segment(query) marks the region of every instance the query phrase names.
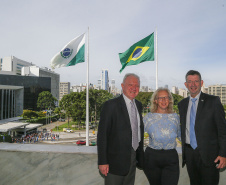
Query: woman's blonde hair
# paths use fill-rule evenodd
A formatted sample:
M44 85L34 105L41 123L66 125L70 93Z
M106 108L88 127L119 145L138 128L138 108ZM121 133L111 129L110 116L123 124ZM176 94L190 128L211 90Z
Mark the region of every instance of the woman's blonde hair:
M153 94L150 101L151 103L150 111L153 113L155 113L157 110L158 106L155 101L155 99L156 101L158 97L158 93L161 91L166 91L168 93L169 99L169 104L167 109L168 111L168 113L174 113L173 106L174 102L173 97L168 88L158 88Z

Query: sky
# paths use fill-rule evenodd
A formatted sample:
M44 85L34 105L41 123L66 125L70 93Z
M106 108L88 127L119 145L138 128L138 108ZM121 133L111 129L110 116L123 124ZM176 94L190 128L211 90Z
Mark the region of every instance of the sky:
M115 79L117 88L120 88L123 77L126 73L135 73L140 76L141 86L148 86L154 90L156 87L156 61L148 61L140 64L126 67L120 74L121 65L118 54L127 50L130 46L149 35L157 30L158 72L158 87L168 85L169 89L173 86L180 88L184 88L185 75L187 71L191 69L198 70L201 74L206 86L216 84L226 84L226 0L160 0L114 0L114 1L102 0L0 0L0 58L8 56L14 56L18 58L35 64L40 67L46 67L50 68L50 61L66 44L76 37L89 30L89 40L87 39L89 43L89 82L96 85L101 76L101 69L109 69L109 80ZM86 83L86 72L87 64L84 62L71 67L64 67L53 70L60 75L60 82L69 82L73 85L78 85L81 83Z

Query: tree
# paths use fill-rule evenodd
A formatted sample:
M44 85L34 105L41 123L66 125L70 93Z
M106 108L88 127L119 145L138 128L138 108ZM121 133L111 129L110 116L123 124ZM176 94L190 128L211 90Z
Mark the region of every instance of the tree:
M95 124L96 126L97 122L97 119L99 119L100 112L103 104L104 102L114 97L113 96L113 95L108 92L109 91L103 90L90 89L89 92L89 98L90 108L89 110L91 114L89 115L94 116Z
M59 104L59 109L64 110L67 116L73 118L73 120L78 122L78 125L81 124L81 120L85 120L86 114L86 93L87 92L84 91L80 92L73 92L67 95L64 95ZM93 115L95 119L95 124L96 124L100 114L101 108L104 102L113 97L113 95L108 92L104 90L96 90L90 89L89 92L89 105L90 119ZM69 123L69 118L68 120L68 125Z
M183 99L185 98L179 95L175 94L172 93L172 94L174 101L174 105L176 105Z
M54 111L55 114L58 115L57 118L65 118L65 114L61 109L60 107L56 107Z
M149 109L148 110L150 109L146 107L150 107L151 102L150 101L151 97L153 93L154 92L139 92L138 97L137 95L136 99L141 102L143 107L143 112L145 109Z
M76 120L79 122L77 123L81 123L81 119L84 119L86 114L85 110L86 108L86 97L85 92L74 92L67 95L64 95L59 104L59 108L62 110L64 110L68 118L68 126L69 124L69 119L70 117L74 119L72 120Z
M72 106L73 102L72 102L70 94L66 94L68 95L64 95L62 99L61 99L59 103L59 107L60 109L65 111L65 113L68 118L68 128L69 126L69 119L72 115Z
M23 110L23 116L22 114L23 118L27 118L31 119L33 117L37 118L38 116L38 115L35 111L29 110Z
M183 99L185 98L179 95L175 94L172 93L173 98L174 100L174 104L173 108L175 112L179 114L179 110L177 104Z
M77 120L78 126L80 127L81 122L82 118L84 120L86 116L86 94L83 90L82 92L78 93L75 92L71 93L71 97L73 102L72 108L73 112L72 116L74 121Z
M48 108L53 109L55 108L55 102L58 100L48 91L44 91L40 93L39 94L37 102L37 107L41 109L39 110L50 109Z

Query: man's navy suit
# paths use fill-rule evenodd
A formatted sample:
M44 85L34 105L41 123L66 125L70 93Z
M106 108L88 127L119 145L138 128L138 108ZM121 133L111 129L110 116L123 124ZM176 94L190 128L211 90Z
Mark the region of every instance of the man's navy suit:
M201 92L197 109L195 124L195 133L197 142L198 150L200 154L202 160L205 166L215 166L214 160L219 156L226 157L226 130L225 113L222 105L220 101L219 97L206 94ZM178 105L180 116L181 128L182 150L182 157L183 161L182 166L186 165L185 147L186 143L186 119L189 101L189 97L182 100Z
M98 130L97 144L98 152L98 165L109 164L109 173L116 175L124 176L128 174L130 167L131 160L132 138L132 132L129 115L126 105L125 101L122 95L118 97L107 101L104 104L101 112L99 125ZM140 131L141 141L139 142L139 146L136 151L137 167L143 168L144 153L143 148L143 142L144 128L142 116L142 106L139 101L135 100L136 105L140 116Z

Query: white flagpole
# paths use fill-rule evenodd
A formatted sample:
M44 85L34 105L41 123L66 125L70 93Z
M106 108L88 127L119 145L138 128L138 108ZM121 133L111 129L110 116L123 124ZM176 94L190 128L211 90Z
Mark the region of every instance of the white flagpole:
M88 29L87 44L87 77L86 92L86 146L89 146L89 26Z
M156 62L156 91L158 88L158 58L157 45L157 26L156 28L156 35L155 33L156 41L156 54L155 58Z

